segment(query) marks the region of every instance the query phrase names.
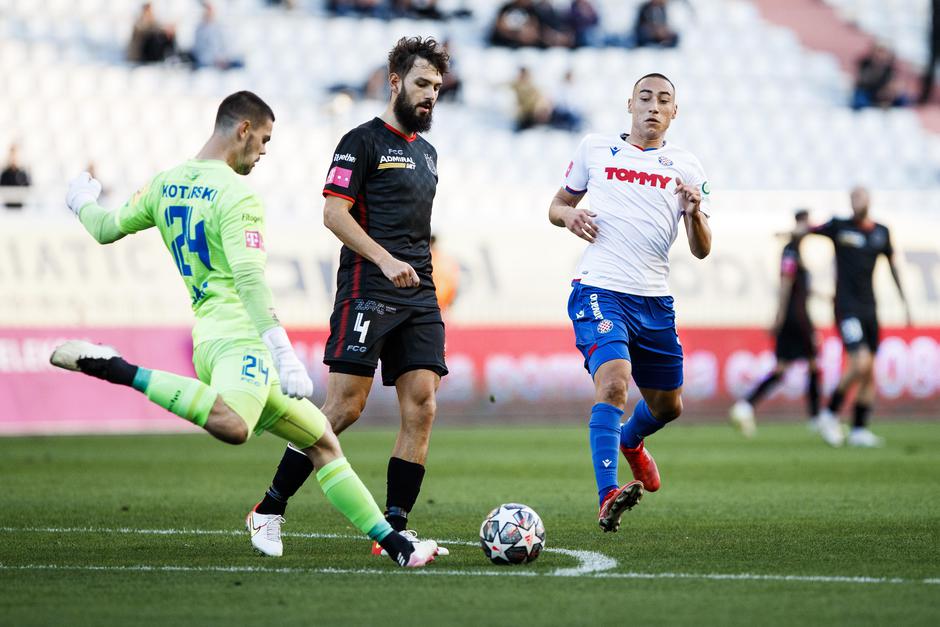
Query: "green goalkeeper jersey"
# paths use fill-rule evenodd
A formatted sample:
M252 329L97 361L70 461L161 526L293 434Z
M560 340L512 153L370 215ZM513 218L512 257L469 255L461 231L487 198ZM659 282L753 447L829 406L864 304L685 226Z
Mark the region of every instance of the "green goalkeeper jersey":
M130 234L155 226L159 230L186 287L197 320L193 330L194 346L206 341L224 338L258 338L260 334L278 324L271 305L271 296L263 277L266 255L264 244L264 208L258 197L224 161L191 159L156 176L117 211L108 215L121 234ZM87 229L92 230L88 223L95 215L89 205L82 208L80 216Z

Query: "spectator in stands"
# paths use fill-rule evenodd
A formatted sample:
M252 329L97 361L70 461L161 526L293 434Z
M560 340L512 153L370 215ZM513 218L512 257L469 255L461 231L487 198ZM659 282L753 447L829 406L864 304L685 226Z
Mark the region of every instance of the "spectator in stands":
M599 44L601 39L600 30L600 17L591 0L572 0L567 19L574 36L574 47L594 46Z
M127 55L129 62L144 63L161 62L176 54L176 43L175 26L158 22L154 14L151 2L147 2L142 5L140 14L135 22L128 48Z
M386 19L390 16L388 8L383 0L328 0L326 7L329 13L336 16L348 16L371 17Z
M437 7L437 0L392 0L391 16L399 18L442 20L447 18L446 14Z
M374 69L369 75L364 82L355 84L349 83L340 83L334 84L328 87L329 93L345 93L355 100L363 99L382 100L386 100L389 94L388 73L387 66L384 64Z
M537 0L533 6L540 26L540 38L542 47L574 47L574 34L567 20L567 16L556 10L552 0Z
M203 5L203 14L202 19L196 29L194 46L192 52L194 68L211 67L224 70L243 67L245 62L231 53L228 43L229 38L222 25L217 18L214 7L211 2L205 1Z
M857 110L868 107L880 107L903 106L909 104L910 100L907 95L896 90L893 84L896 72L894 53L884 45L875 43L869 53L859 60L858 72L851 104L852 108Z
M669 27L666 8L666 0L647 0L639 8L635 25L635 43L636 47L655 46L670 48L678 45L679 35Z
M442 47L448 54L450 58L448 73L443 76L441 88L438 97L439 101L444 100L455 101L459 99L459 94L462 84L460 77L457 71L456 55L453 52L452 40L448 39L442 43Z
M516 131L522 131L540 125L545 125L550 122L552 111L551 104L534 83L527 67L520 67L517 78L511 83L511 87L515 94L517 102L516 119Z
M926 104L932 96L936 65L940 56L940 0L932 0L931 5L931 29L929 41L929 57L925 67L922 82L920 98L920 104Z
M583 124L583 114L579 105L581 99L575 85L573 72L568 70L553 94L550 123L553 127L572 132L577 132Z
M539 47L543 45L541 34L541 24L532 0L510 0L498 10L490 38L492 45L514 48L529 46Z
M20 166L18 158L18 148L16 144L12 144L9 149L6 165L0 175L0 186L7 187L29 187L31 183L30 177L27 171ZM19 209L23 207L23 203L19 199L4 202L6 207L12 209Z

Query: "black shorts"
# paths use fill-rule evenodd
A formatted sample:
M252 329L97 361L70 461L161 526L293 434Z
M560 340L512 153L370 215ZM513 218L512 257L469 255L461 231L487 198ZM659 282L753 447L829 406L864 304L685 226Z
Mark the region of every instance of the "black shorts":
M443 378L447 373L444 354L445 335L443 322L439 308L417 307L362 298L345 300L336 304L330 320L330 335L326 345L324 360L331 372L373 377L380 359L382 363L382 379L385 386L393 386L400 375L412 370L423 369L431 370Z
M872 354L876 354L879 344L880 329L876 314L872 312L863 313L843 312L836 312L836 319L842 341L847 352L853 352L866 345Z
M777 335L775 353L778 361L791 361L803 359L812 359L816 357L815 330L811 325L787 318Z

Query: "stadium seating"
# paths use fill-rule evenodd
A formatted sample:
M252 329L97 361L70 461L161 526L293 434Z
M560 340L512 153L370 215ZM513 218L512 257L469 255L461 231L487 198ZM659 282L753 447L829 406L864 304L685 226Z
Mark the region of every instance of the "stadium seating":
M864 30L874 35L894 49L900 57L909 61L919 67L923 66L928 57L928 43L930 19L930 0L825 0L846 20L854 23Z
M694 12L678 2L670 16L683 37L679 49L665 51L645 49L511 50L485 47L483 40L499 0L473 1L474 19L443 22L328 19L313 1L294 11L266 8L260 0L220 0L217 4L247 64L241 71L191 70L179 65L131 67L122 58L138 3L101 0L46 0L42 12L27 0L13 0L0 16L0 76L4 76L4 125L0 126L0 151L17 140L34 178L33 210L59 213L64 180L91 161L116 203L154 172L198 151L220 97L241 87L255 90L273 104L278 117L270 153L251 179L275 214L302 217L314 208L331 149L341 132L381 111L381 102L352 102L327 94L329 84L359 82L383 62L388 47L402 34L431 34L452 39L464 88L462 103L439 105L430 139L440 151L442 181L435 210L437 220L458 221L488 215L524 220L542 212L580 137L567 132L538 129L519 134L512 132L513 98L507 86L521 64L532 68L537 81L549 95L566 69L574 70L591 131L616 131L627 126L625 106L634 78L648 71L664 71L677 83L680 111L671 139L698 154L717 189L841 189L862 181L887 188L919 189L936 186L940 156L937 140L923 131L914 112L908 110L851 112L846 106L852 81L831 57L803 49L792 33L763 21L752 5L742 0L694 3ZM180 45L186 49L200 15L199 4L188 0L166 0L155 4L159 18L177 23ZM922 16L926 0L832 0L844 12L852 10L865 25L869 15L903 14L884 7L905 7ZM638 1L603 0L605 27L623 32L630 27ZM886 20L897 33L908 33L914 18ZM905 138L889 146L881 137Z

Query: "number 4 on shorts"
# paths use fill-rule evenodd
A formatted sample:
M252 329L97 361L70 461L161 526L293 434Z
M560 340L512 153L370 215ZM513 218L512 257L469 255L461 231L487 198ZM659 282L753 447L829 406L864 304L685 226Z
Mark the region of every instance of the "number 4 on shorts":
M364 321L364 315L361 311L357 316L354 327L354 331L359 332L360 335L358 340L360 344L364 344L365 340L371 321Z

